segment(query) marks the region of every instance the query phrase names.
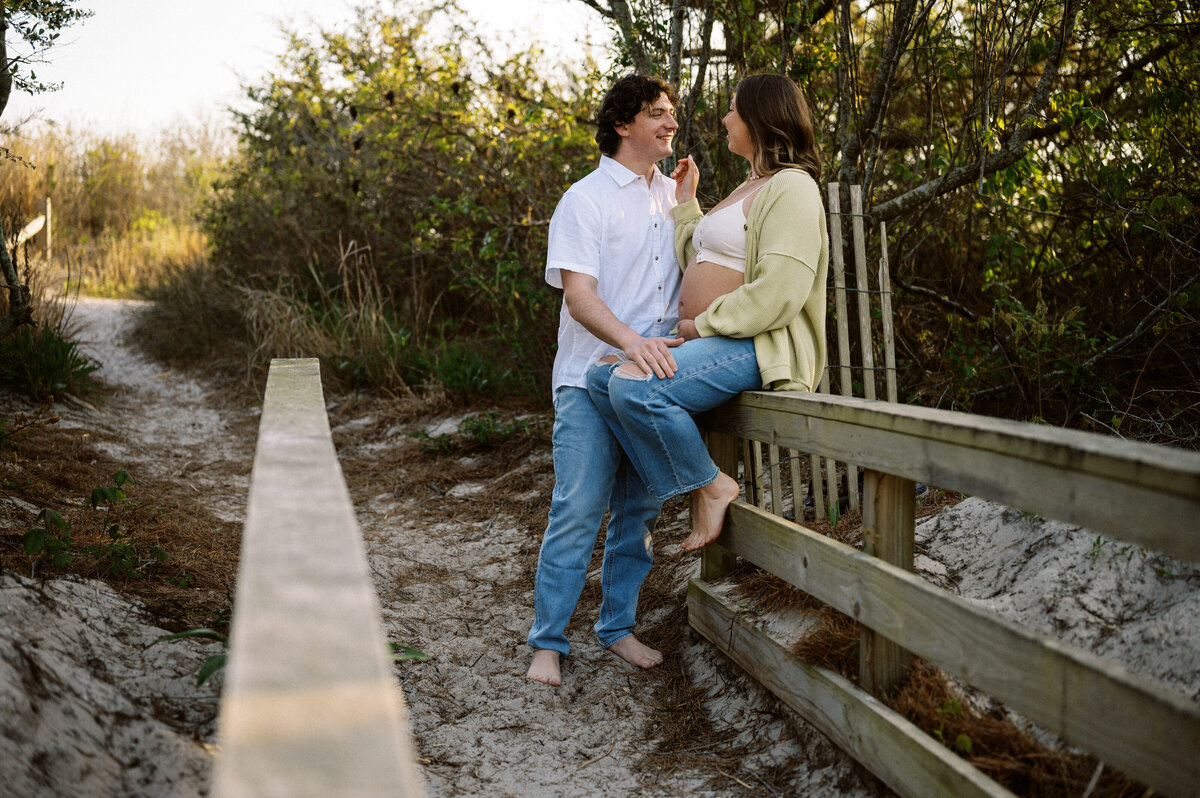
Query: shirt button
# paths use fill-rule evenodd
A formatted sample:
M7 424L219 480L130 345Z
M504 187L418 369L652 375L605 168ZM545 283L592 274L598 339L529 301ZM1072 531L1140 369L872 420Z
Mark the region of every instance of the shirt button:
M661 318L660 318L656 321L659 323L660 323L664 320Z

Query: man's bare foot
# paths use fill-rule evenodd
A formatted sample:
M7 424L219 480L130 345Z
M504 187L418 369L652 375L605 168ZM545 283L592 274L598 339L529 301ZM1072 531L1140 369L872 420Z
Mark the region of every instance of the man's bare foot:
M531 664L527 674L527 679L553 686L561 686L561 676L559 652L546 649L541 649L534 652Z
M738 497L740 490L738 483L723 472L719 472L717 478L711 483L691 492L692 504L692 532L681 544L682 548L689 551L697 550L714 541L719 535L723 525L726 509Z
M629 663L644 669L652 668L662 663L663 659L661 652L647 646L639 641L631 634L622 638L610 646L609 650L616 654Z

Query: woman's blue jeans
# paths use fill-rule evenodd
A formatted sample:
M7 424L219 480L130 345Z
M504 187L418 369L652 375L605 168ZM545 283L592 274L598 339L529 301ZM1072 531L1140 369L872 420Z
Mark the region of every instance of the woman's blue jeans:
M719 472L691 415L711 409L745 391L763 388L752 339L705 337L691 340L671 350L679 370L670 378L661 379L652 374L639 378L620 374L620 364L597 364L589 373L588 391L592 401L645 482L661 502L714 482Z
M606 509L610 514L605 539L601 575L602 602L594 628L601 645L606 648L633 632L640 587L651 567L653 551L651 533L662 505L647 489L583 387L562 387L555 393L555 418L552 436L555 482L547 527L542 542L535 580L535 619L526 641L530 647L570 653L565 629L582 592L592 552Z

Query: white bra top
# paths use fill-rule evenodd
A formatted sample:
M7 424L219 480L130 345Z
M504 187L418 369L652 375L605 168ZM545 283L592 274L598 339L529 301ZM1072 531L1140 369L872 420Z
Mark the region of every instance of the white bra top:
M696 260L713 263L741 272L745 273L746 243L746 218L742 210L743 202L739 201L704 216L694 229L692 242L696 252Z

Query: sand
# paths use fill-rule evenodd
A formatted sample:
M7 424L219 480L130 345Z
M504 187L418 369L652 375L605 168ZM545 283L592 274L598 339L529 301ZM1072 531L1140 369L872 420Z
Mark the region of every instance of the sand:
M395 671L410 706L413 734L432 796L748 795L873 796L890 792L687 627L680 592L699 560L678 548L687 527L682 505L668 505L656 534L656 566L644 594L638 635L670 645L662 671L642 672L597 647L590 629L598 603L594 572L568 634L573 646L560 689L525 681L529 653L523 642L532 614L532 569L553 477L545 442L487 448L464 443L463 414L403 412L357 396L328 396L331 422L381 600L384 630L390 641L422 650L430 659L396 663ZM1200 573L1195 566L972 498L919 524L917 572L1016 622L1058 636L1200 700ZM101 409L72 404L61 409L65 424L103 424L126 431L113 452L137 467L186 476L197 491L219 491L221 517L237 519L243 515L253 441L241 432L254 424L254 405L231 408L213 398L214 386L155 364L125 341L140 304L87 298L75 310L89 353L105 365L99 375L124 387ZM182 730L160 723L151 734L115 734L115 719L94 740L96 761L154 761L156 765L102 787L71 789L78 758L46 756L70 721L62 706L93 700L54 690L36 693L38 734L17 741L7 734L0 755L0 783L44 784L48 768L54 785L28 795L205 795L215 744L215 723L194 723ZM161 630L129 628L138 614L125 612L117 629L95 614L80 619L89 636L103 637L106 666L144 674L150 690L186 703L192 713L213 715L220 678L198 691L189 676L212 644L145 647ZM33 585L6 574L1 629L18 629L18 615L45 612L48 593L108 594L99 583ZM145 690L104 702L128 701L121 723L152 721L154 697ZM62 663L75 681L134 682L108 679L79 649L79 662ZM17 676L0 668L7 709L32 694ZM25 639L21 646L46 651L42 659L71 658L71 648ZM188 469L212 461L245 463L245 469ZM548 413L523 417L528 424L548 424ZM14 649L13 636L0 636L0 651ZM74 613L69 601L52 626Z

